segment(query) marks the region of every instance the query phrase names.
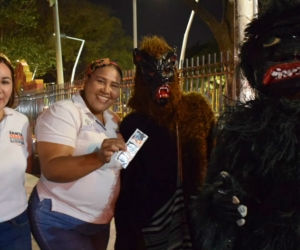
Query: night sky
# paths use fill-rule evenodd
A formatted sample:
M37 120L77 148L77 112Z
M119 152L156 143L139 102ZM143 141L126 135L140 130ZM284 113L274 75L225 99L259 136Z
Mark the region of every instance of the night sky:
M164 37L171 46L177 46L178 50L178 55L181 49L183 38L188 22L192 10L181 0L137 0L137 28L138 42L142 36L149 35L156 35ZM133 36L133 5L132 0L91 0L90 1L107 6L113 11L113 15L122 20L123 27L127 35ZM194 45L199 42L202 43L208 42L213 39L213 35L207 25L195 15L193 21L188 40L187 47ZM219 0L200 0L214 15L221 16L221 4Z

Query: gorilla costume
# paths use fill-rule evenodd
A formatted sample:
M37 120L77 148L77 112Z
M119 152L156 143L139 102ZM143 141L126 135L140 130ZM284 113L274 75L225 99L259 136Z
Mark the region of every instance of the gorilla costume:
M145 245L143 231L150 223L154 214L167 203L176 190L178 157L177 144L177 126L180 134L183 177L183 191L187 207L191 196L197 194L197 188L203 185L206 173L210 149L211 130L214 125L214 114L208 101L201 95L197 93L182 94L176 67L176 50L168 45L164 39L156 36L143 37L139 49L133 50L133 58L136 68L133 93L128 104L132 111L121 121L120 131L126 142L137 128L148 136L147 140L127 167L121 173L121 191L116 205L115 218L117 236L115 249L125 250L150 249ZM186 238L177 237L178 245L170 247L168 241L172 237L171 232L162 240L153 240L151 249L165 250L170 249L191 249L190 240ZM160 233L156 233L158 238Z
M198 204L195 208L194 220L198 231L198 245L196 249L207 250L300 250L300 95L300 1L284 0L273 0L265 9L261 10L257 17L251 21L245 31L245 40L241 47L240 56L240 66L245 76L256 92L256 98L244 104L238 103L227 110L219 119L216 134L216 144L208 170L205 187ZM241 216L241 204L245 205L243 211Z

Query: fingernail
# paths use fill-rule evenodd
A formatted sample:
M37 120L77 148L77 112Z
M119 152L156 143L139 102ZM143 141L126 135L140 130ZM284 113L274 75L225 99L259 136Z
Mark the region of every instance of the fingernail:
M243 205L240 205L238 208L238 210L242 217L246 217L247 213L247 207Z
M237 221L237 225L239 226L243 226L244 225L246 221L243 219L241 219Z
M219 174L221 174L221 176L225 178L225 177L229 177L229 173L225 171L223 171Z
M239 199L235 196L233 196L232 199L232 203L235 204L239 204L240 203Z

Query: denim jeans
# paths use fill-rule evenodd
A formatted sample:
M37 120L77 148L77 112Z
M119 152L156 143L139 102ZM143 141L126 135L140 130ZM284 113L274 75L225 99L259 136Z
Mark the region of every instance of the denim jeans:
M94 224L83 221L59 212L51 211L51 205L52 207L51 199L45 199L40 201L35 187L33 190L29 199L29 205L28 209L29 213L29 217L32 233L41 250L105 250L108 245L110 224Z
M30 225L28 219L27 210L25 210L25 211L16 217L8 221L7 221L0 223L0 250L31 250L31 240Z

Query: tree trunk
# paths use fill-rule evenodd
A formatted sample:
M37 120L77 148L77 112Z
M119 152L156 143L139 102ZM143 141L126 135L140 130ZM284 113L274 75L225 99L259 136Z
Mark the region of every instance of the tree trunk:
M208 25L212 32L218 44L220 51L229 51L232 55L234 46L234 25L234 4L229 1L226 5L224 9L224 13L222 21L220 22L209 12L201 5L201 1L198 3L193 0L181 0L184 2L193 10L194 10L197 17L204 21Z
M209 26L218 44L220 50L223 54L223 58L226 60L226 56L227 50L230 54L230 58L233 58L234 62L235 74L234 79L229 79L231 84L227 87L229 98L235 99L239 98L240 84L240 73L237 69L239 48L244 36L244 30L247 24L250 22L254 15L254 2L257 1L234 0L224 0L223 12L223 16L221 22L220 22L208 11L201 4L201 0L199 2L195 2L195 0L181 0L184 2L193 10L194 10L196 15ZM236 92L232 91L236 88Z

